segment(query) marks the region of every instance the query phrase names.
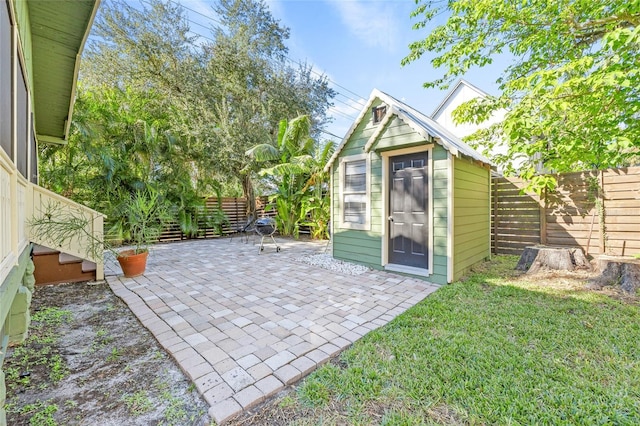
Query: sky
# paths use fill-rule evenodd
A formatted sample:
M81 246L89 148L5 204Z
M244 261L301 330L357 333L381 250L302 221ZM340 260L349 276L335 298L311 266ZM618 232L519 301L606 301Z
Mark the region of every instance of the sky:
M289 50L288 56L292 61L310 64L318 74L326 74L332 88L338 93L329 112L334 121L326 127L324 137L340 142L358 115L373 89L378 89L404 102L429 116L445 97L447 92L434 89L424 89L423 83L441 75L442 71L434 70L427 57L403 67L400 62L410 51L408 46L412 42L425 38L431 28L413 30L412 26L417 20L409 16L416 5L413 0L264 0L274 17L284 26L290 28L290 38L287 43ZM193 33L209 36L208 29L216 18L213 8L214 0L172 0L184 5ZM488 67L470 70L463 78L490 94L497 94L496 80L506 64L502 61Z

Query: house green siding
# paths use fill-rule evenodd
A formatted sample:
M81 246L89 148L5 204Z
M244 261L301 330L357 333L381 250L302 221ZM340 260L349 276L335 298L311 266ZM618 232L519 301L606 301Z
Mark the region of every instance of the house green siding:
M468 271L470 267L490 256L490 170L477 165L466 159L454 158L454 264L453 279L456 280Z
M21 342L26 336L30 320L29 307L35 282L33 275L34 267L30 256L31 244L19 256L17 264L11 270L8 275L0 285L0 366L2 366L8 344ZM3 371L0 369L0 426L6 425L6 414L4 410L6 394Z

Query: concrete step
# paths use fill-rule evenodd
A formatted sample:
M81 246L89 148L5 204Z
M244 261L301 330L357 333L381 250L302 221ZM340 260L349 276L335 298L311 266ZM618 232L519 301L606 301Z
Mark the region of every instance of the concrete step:
M97 267L96 263L87 260L83 260L82 263L82 271L85 272L94 272L94 274L97 268Z

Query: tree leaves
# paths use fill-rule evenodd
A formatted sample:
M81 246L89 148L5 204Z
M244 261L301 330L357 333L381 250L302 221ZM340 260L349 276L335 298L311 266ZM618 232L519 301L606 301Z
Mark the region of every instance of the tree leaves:
M518 155L528 160L519 173L532 177L543 162L544 169L559 172L585 169L614 167L637 162L640 145L638 117L640 101L640 42L639 34L640 8L636 2L609 0L597 2L574 0L511 2L496 2L489 0L454 0L446 2L418 1L413 16L420 20L413 27L421 31L442 14L448 14L445 23L436 26L425 38L410 45L411 52L401 62L406 64L421 58L427 51L437 55L430 61L434 67L442 69L442 75L428 82L424 86L445 88L472 67L483 67L499 54L509 52L514 60L497 80L501 90L501 95L461 107L456 113L458 120L478 123L500 110L507 111L504 120L487 131L478 132L473 138L478 145L491 144L491 138L500 137L509 144L508 155L494 158L501 164Z

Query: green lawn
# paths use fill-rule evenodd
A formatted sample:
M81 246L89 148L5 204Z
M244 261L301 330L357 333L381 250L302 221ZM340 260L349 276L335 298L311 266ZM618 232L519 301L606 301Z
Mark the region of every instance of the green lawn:
M310 376L300 385L296 394L279 401L279 409L288 413L289 420L297 424L373 424L396 425L439 424L640 424L640 307L633 301L622 302L604 294L540 281L531 283L516 278L512 272L516 259L512 257L497 257L480 271L469 276L465 281L446 286L384 327L367 335L341 356L338 363L325 365Z

